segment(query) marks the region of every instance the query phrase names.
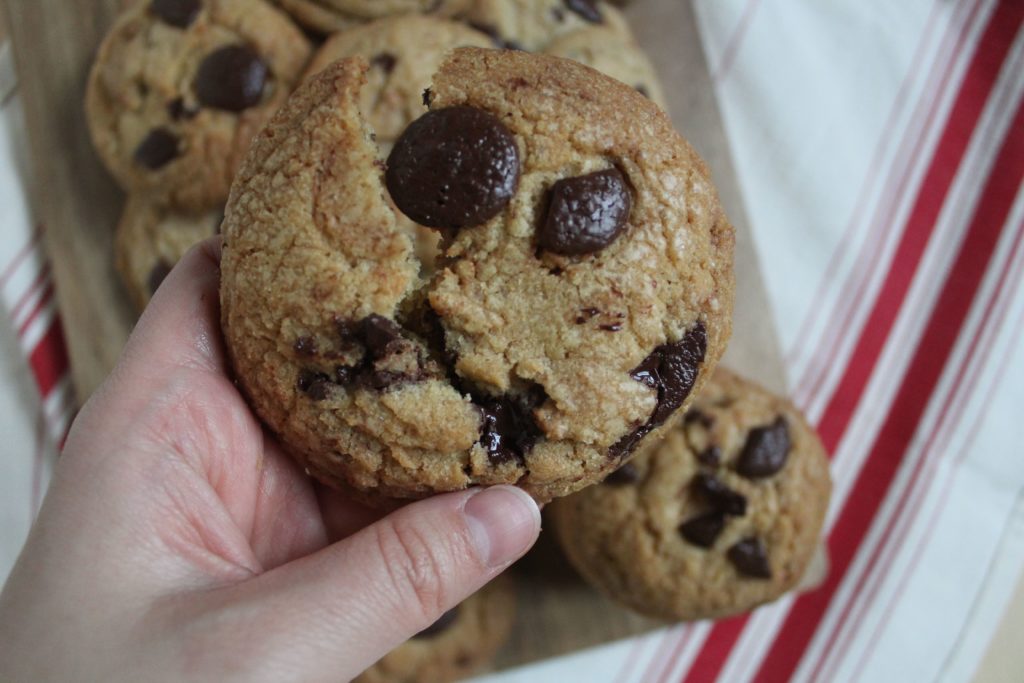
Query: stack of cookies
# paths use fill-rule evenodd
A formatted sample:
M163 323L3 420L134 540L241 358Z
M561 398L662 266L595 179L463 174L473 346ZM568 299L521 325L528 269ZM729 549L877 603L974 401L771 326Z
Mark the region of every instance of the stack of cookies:
M97 54L86 101L91 132L101 158L129 195L115 242L117 267L140 310L190 245L221 230L224 237L221 292L222 327L237 383L255 411L312 477L381 509L473 485L514 484L544 503L569 559L598 591L638 611L671 619L698 619L750 609L792 588L804 573L820 529L830 488L826 461L814 433L793 406L716 366L731 334L734 236L703 162L671 126L655 73L615 6L595 0L136 0L117 21ZM485 663L511 629L511 590L505 580L485 589L367 672L363 681L445 681Z

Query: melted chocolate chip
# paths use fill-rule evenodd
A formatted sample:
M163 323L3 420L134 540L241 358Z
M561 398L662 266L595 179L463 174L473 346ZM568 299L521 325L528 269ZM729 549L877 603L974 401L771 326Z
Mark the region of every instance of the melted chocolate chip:
M609 332L619 332L622 328L622 324L617 322L616 323L604 324L599 325L599 329Z
M697 475L693 481L693 487L701 495L717 510L727 515L736 516L744 516L747 508L747 500L745 496L731 489L718 478L710 474L702 473Z
M299 356L310 357L317 355L318 349L315 338L308 336L297 338L293 345L293 349Z
M770 579L772 575L765 547L761 540L755 537L751 537L740 541L733 545L727 552L727 557L740 574L753 578Z
M179 138L168 130L164 128L156 128L147 135L138 146L134 153L134 160L142 166L151 170L156 170L164 166L178 156Z
M242 45L232 45L218 49L207 56L200 65L194 84L197 99L205 106L228 111L239 112L254 106L260 103L269 73L267 65L253 49Z
M349 366L337 366L335 369L335 382L340 385L345 386L351 385L356 382L358 368Z
M526 453L530 451L542 434L533 417L533 410L548 398L542 387L535 385L531 391L525 394L478 401L483 417L480 442L484 447L492 464L500 464L514 460L522 464Z
M201 0L152 0L150 7L152 13L166 23L179 28L186 28L193 23L201 9Z
M445 631L452 626L458 617L459 607L458 606L446 612L431 625L414 636L415 639L431 638L436 636Z
M631 452L647 434L666 421L671 414L681 406L692 389L705 356L707 341L705 328L699 320L679 341L657 347L647 358L631 372L632 378L657 391L658 402L648 421L623 437L608 450L611 457L623 457Z
M716 467L720 465L722 456L720 448L717 446L710 446L697 455L698 461L702 464L712 467Z
M750 431L743 449L735 465L736 471L743 476L751 479L770 477L782 469L786 463L791 444L786 420L780 416L773 424L756 428Z
M300 371L297 383L297 387L315 401L321 401L327 398L330 393L330 386L332 383L327 375L321 372L307 369Z
M385 180L392 199L402 212L421 225L446 230L456 230L485 223L503 210L517 190L520 173L519 151L514 136L497 117L466 105L430 111L410 125L396 143L388 159Z
M469 22L469 25L476 30L489 36L496 48L522 51L523 47L515 41L507 39L500 35L497 29L492 25L484 24L476 22Z
M650 99L650 91L646 86L642 84L635 85L635 90L645 97Z
M603 23L603 17L594 0L563 0L566 7L580 16L588 22L598 24Z
M556 22L561 23L565 21L565 14L560 8L556 7L552 9L552 15Z
M610 474L604 479L603 483L616 486L636 483L639 479L639 473L635 466L630 463L626 463Z
M151 296L154 295L159 287L170 272L172 268L166 261L160 260L154 265L149 274L147 280L148 288Z
M695 545L705 548L710 548L724 529L726 519L724 513L717 511L712 511L690 519L679 527L679 532L686 540Z
M200 112L198 107L187 105L183 97L177 97L168 102L167 107L168 113L172 119L176 121L192 119Z
M367 352L377 359L387 352L388 345L395 341L403 338L402 328L395 322L383 316L376 314L371 314L359 322L359 335L361 340L367 348Z
M424 107L430 107L432 93L430 88L425 88L422 93L422 103Z
M373 57L371 61L371 66L380 67L386 74L390 74L394 69L398 60L392 53L382 52Z
M695 423L700 423L705 428L709 428L713 426L714 422L714 417L703 412L696 408L689 409L684 417L684 423L688 425Z
M583 255L597 252L609 246L624 230L628 221L632 201L629 189L621 172L614 168L581 176L559 180L552 186L546 217L538 233L538 243L542 249L562 255Z

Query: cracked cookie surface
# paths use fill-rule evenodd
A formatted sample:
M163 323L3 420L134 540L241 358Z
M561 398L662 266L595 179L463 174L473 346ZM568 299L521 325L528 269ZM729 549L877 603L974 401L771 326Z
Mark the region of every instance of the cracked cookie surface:
M287 97L306 64L311 48L305 37L285 15L262 0L142 0L124 12L109 31L98 52L87 85L86 114L95 148L108 169L126 191L147 194L155 201L195 212L224 203L230 184L252 138Z
M719 617L750 610L783 594L800 582L817 545L831 490L827 457L817 435L790 403L719 366L679 426L599 484L555 502L546 510L570 562L589 583L607 596L642 613L659 618L690 620Z
M733 235L702 161L673 129L664 112L631 88L570 61L526 53L468 48L455 51L432 81L429 113L414 122L399 139L387 163L386 183L396 204L443 234L443 250L432 276L424 280L411 240L397 228L374 143L360 117L360 93L368 65L358 58L335 63L303 86L257 139L233 190L227 211L221 288L223 328L239 381L257 412L316 478L370 498L416 498L475 485L517 483L541 502L579 489L613 471L641 442L675 422L722 352L731 330ZM542 248L539 234L548 230L586 248L568 253Z

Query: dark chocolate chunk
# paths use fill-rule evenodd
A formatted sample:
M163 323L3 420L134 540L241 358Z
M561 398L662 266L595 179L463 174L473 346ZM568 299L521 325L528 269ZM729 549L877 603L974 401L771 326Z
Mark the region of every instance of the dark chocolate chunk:
M337 366L335 369L335 382L340 385L346 386L352 384L356 381L358 368L349 366Z
M168 102L167 107L168 113L173 120L177 121L191 119L195 117L199 112L199 108L195 106L191 106L186 103L183 97L177 97Z
M173 267L164 260L160 260L152 268L147 279L148 288L151 296L155 293Z
M429 107L431 102L431 97L432 93L430 88L425 88L422 93L422 103L424 107Z
M765 547L760 538L752 537L740 541L733 545L727 552L727 557L740 574L753 578L770 579L772 575Z
M692 389L705 356L707 341L704 325L698 321L679 341L659 346L631 372L632 378L657 391L658 402L648 421L623 437L608 450L611 457L623 457L629 454L647 434L666 421L671 414L681 406Z
M598 24L603 23L603 17L594 0L563 0L566 7L580 16L588 22Z
M538 233L538 244L544 250L563 255L583 255L597 252L609 246L624 230L628 221L632 201L630 191L621 172L614 168L558 181L552 186L545 220Z
M705 548L710 548L724 529L726 519L724 513L717 511L711 511L688 520L679 527L679 532L686 540L695 545Z
M259 104L262 98L269 71L267 65L256 51L247 46L241 45L232 45L218 49L207 56L200 64L194 85L197 98L205 106L228 111L239 112Z
M617 322L615 323L603 324L599 325L599 329L609 332L619 332L622 328L622 324Z
M430 626L413 636L416 639L431 638L436 636L445 631L452 626L458 617L459 607L457 606L443 614Z
M386 52L382 52L373 57L371 61L371 66L375 66L381 68L386 74L390 74L396 66L397 59L393 54Z
M496 28L492 25L484 24L470 21L469 25L476 30L487 35L492 41L496 48L522 51L523 47L515 41L507 39L500 35Z
M786 420L780 416L771 425L759 427L751 430L735 466L736 472L748 478L763 478L772 476L783 468L787 460L791 444Z
M630 463L626 463L610 474L604 479L603 483L613 485L623 485L635 483L639 480L639 473L634 465Z
M360 321L359 326L360 337L366 348L368 353L375 358L379 358L385 354L390 343L403 338L402 329L397 323L383 316L376 314L372 314Z
M747 500L745 496L731 489L718 478L711 474L701 473L696 476L693 481L693 487L701 495L717 510L727 515L736 516L744 516L747 508Z
M533 411L549 398L541 385L533 385L530 390L522 394L511 395L498 398L486 398L475 400L482 412L483 420L480 442L486 450L490 461L494 464L500 464L514 460L522 464L525 455L542 435L533 415Z
M385 180L392 199L401 211L419 224L444 230L456 230L485 223L503 210L517 190L520 173L519 151L514 136L498 118L486 112L467 106L459 106L431 111L410 124L396 143L388 159Z
M297 383L298 388L315 401L320 401L326 399L329 395L331 382L329 377L324 373L313 370L306 369L299 372Z
M684 415L684 423L688 425L695 423L699 423L706 428L710 428L714 423L714 417L703 412L696 408L692 408Z
M697 455L698 461L702 464L712 467L716 467L720 465L721 461L721 449L717 446L710 446Z
M149 132L136 149L134 153L134 158L137 163L151 170L156 170L161 168L178 156L179 138L168 130L164 128L156 128Z
M560 8L556 7L552 8L552 12L553 18L557 21L555 22L561 23L565 21L565 14Z
M201 9L201 0L152 0L150 7L152 13L166 23L179 28L186 28L193 23Z
M315 356L318 351L316 340L310 336L304 336L297 339L293 345L293 349L298 355L308 357Z

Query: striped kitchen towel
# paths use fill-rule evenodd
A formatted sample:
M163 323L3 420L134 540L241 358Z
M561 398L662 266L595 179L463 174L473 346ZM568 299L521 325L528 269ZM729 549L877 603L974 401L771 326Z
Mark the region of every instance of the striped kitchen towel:
M486 679L496 681L674 681L963 681L974 677L1007 610L1024 608L1013 596L1024 567L1024 356L1024 5L1021 0L802 0L695 0L701 35L772 303L794 398L818 427L832 458L835 490L827 526L831 571L820 588L730 620L688 625ZM1004 680L1024 680L1019 668Z

